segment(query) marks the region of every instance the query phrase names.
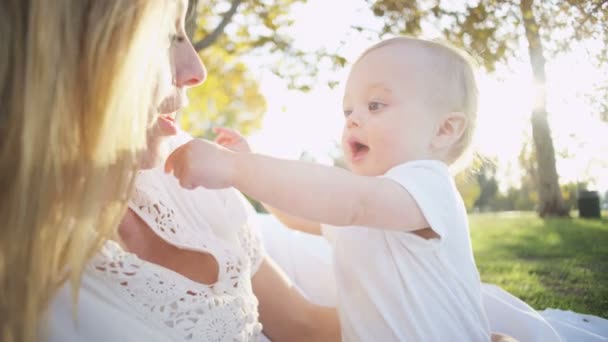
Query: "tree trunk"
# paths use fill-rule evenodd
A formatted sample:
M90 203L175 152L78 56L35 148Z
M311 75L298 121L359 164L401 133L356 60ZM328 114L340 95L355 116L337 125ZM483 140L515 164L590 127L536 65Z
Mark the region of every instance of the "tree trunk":
M528 48L534 79L536 92L535 97L535 102L531 119L533 138L536 153L538 176L536 180L539 197L539 205L538 212L541 217L554 216L569 216L568 209L564 203L558 181L558 175L556 170L555 155L549 124L547 118L545 90L546 83L545 70L545 60L538 25L534 17L533 8L533 0L521 0L520 7L529 49Z

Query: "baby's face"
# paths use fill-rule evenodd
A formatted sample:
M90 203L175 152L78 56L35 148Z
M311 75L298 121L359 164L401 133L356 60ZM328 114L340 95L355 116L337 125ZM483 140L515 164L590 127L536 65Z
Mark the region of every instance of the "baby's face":
M415 63L411 62L418 57L415 49L398 44L381 47L368 53L354 65L347 82L343 103L343 107L346 121L343 132L342 145L347 164L354 173L369 176L382 175L391 168L407 161L423 159L431 158L430 143L435 133L437 124L433 117L425 107L419 95L420 82L424 82L424 71L419 70L420 60Z

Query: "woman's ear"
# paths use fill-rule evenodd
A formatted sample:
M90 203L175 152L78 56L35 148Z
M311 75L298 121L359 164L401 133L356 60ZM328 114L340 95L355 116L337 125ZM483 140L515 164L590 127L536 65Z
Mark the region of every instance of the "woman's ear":
M441 150L449 148L458 142L464 133L467 126L467 120L463 112L450 112L441 118L434 137L431 143L433 148Z

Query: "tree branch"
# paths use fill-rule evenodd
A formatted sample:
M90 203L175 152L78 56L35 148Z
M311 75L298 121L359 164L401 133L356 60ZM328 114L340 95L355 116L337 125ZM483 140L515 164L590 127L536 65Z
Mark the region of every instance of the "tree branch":
M581 30L584 25L591 17L594 14L605 4L608 2L608 0L603 0L599 2L598 2L594 8L588 13L586 15L579 23L578 26L575 31L575 35L574 36L578 39L580 39L580 34Z
M215 29L211 33L201 40L197 41L193 45L196 51L201 51L213 44L220 36L224 31L225 27L229 24L237 10L239 5L242 3L242 0L233 0L230 8L224 15L221 21Z

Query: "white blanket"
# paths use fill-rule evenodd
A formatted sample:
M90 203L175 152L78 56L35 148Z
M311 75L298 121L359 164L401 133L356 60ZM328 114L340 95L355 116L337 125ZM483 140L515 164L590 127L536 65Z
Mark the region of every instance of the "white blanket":
M608 320L599 317L552 309L537 311L519 299L495 285L484 283L482 288L484 303L492 331L505 333L521 341L562 341L569 342L590 341L608 341ZM259 229L267 252L284 270L292 280L310 300L321 305L334 306L336 290L332 271L331 250L324 238L287 229L273 217L268 215L259 215Z

